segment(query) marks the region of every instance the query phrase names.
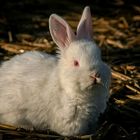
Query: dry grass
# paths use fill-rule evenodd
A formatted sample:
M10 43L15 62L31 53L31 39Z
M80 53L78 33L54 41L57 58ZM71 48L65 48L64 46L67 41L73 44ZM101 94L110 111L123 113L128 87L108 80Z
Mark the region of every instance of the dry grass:
M131 8L133 9L133 13L129 14L124 14L120 12L113 17L102 16L94 15L93 20L94 38L101 48L104 60L111 66L112 70L112 83L110 91L110 98L106 112L101 116L99 123L99 127L96 133L91 135L72 137L66 137L60 136L54 133L49 130L43 131L38 131L36 130L32 131L26 130L12 126L0 125L0 140L45 140L55 139L60 140L80 139L85 140L126 140L140 140L139 132L140 134L140 35L140 6L133 5ZM11 15L7 16L0 16L0 55L1 61L7 60L14 55L22 53L29 50L39 50L51 53L55 53L56 46L52 40L48 31L48 18L41 17L41 15L35 15L33 14L28 16L32 17L32 23L23 23L27 19L26 15L21 18L19 13L19 15L9 22L8 21ZM76 28L78 21L76 18L80 18L80 13L73 12L69 12L63 16L71 25L74 29ZM13 26L9 29L4 30L10 25L13 25L11 22L15 22L14 27L19 23L19 18L23 21L21 26L18 25L20 27L25 31L24 33L18 29L13 32L12 30ZM37 30L35 33L30 33L29 29L25 28L29 25L30 30L38 29ZM43 13L47 12L40 9L40 13L45 14ZM122 11L118 7L115 11ZM46 27L46 33L42 32L42 27L44 31ZM79 5L77 9L82 9Z

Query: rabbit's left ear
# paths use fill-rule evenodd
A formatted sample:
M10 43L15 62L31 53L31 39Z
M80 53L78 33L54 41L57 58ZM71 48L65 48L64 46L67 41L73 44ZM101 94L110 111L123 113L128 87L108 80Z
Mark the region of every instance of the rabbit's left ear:
M74 33L73 31L66 21L59 16L55 14L52 14L49 19L49 26L51 35L54 41L58 46L61 49L63 49L69 46L70 43L76 39L74 38L76 38Z
M85 39L92 40L92 20L90 11L90 7L86 6L84 9L82 16L77 28L77 38L80 39Z

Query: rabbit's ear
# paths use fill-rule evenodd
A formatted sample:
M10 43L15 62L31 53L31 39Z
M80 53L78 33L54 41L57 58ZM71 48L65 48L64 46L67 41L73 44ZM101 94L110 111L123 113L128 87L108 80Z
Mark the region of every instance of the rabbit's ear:
M75 35L71 28L70 27L65 20L58 16L59 15L53 14L52 14L49 19L49 26L51 35L54 41L58 46L58 47L64 49L62 48L68 47L71 42L75 39Z
M90 11L90 7L86 6L84 9L82 16L77 28L77 38L81 39L85 39L92 40L92 20Z

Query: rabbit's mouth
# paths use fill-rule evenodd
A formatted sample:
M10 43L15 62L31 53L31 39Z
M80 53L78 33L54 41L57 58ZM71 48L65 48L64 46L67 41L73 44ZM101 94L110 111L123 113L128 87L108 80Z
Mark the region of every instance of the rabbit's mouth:
M90 81L87 85L85 89L86 90L94 89L98 87L101 87L106 88L106 87L102 80L100 79L102 78L97 78L95 79Z
M102 85L103 84L99 83L95 82L97 83L93 82L86 88L89 89L94 89L95 87L102 86Z
M92 76L88 77L89 78L86 77L83 81L83 77L78 83L80 84L78 84L80 89L83 91L93 89L97 87L100 87L104 85L102 80L101 77L96 77L98 76L94 77L93 76L91 77Z
M103 86L101 83L96 83L92 81L88 82L90 83L86 83L83 87L82 85L80 89L82 90L80 91L85 91L94 90L95 88Z

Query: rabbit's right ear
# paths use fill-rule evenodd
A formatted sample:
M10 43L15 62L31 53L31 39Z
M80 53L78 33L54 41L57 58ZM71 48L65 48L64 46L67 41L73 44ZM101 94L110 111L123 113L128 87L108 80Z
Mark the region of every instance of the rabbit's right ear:
M85 39L92 40L92 33L93 35L92 30L92 19L90 9L89 5L88 7L87 5L84 9L83 13L77 28L77 38L80 39Z
M62 49L69 46L70 43L74 40L75 40L75 35L71 28L70 27L65 20L58 16L59 15L53 14L52 14L49 19L49 26L50 32L54 42L57 44L60 49Z

